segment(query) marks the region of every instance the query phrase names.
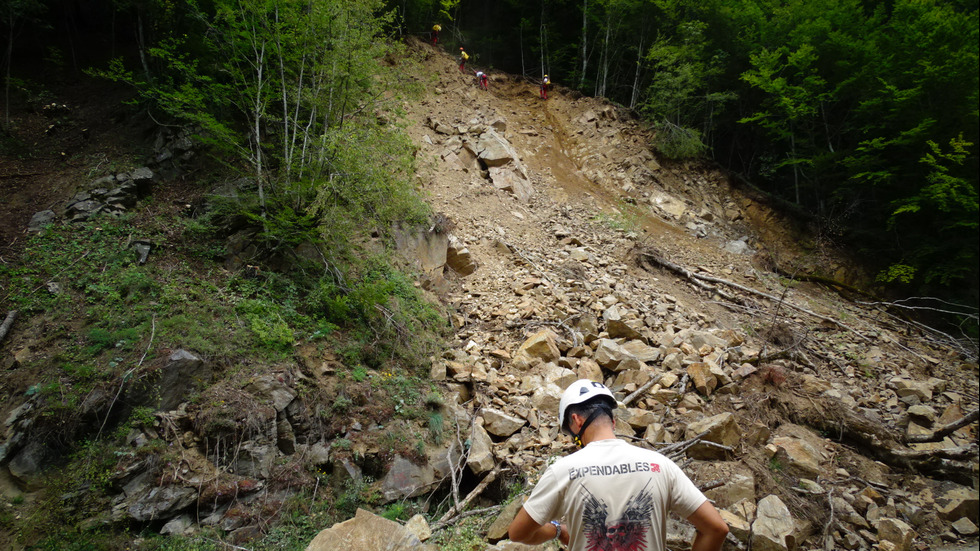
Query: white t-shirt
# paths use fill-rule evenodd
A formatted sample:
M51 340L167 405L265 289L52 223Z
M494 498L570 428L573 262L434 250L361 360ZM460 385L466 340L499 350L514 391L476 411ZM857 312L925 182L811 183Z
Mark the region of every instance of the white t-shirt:
M567 524L570 538L569 551L600 551L609 549L624 550L662 551L665 547L667 514L672 511L683 518L690 517L707 499L676 464L661 454L631 445L617 438L592 442L581 450L558 460L547 469L523 507L534 521L541 524L562 518Z

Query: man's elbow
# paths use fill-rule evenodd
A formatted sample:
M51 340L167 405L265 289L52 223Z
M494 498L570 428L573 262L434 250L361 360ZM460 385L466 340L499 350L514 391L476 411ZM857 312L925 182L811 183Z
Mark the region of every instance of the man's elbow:
M512 541L517 543L530 544L534 532L512 524L508 530L508 538Z
M708 541L714 542L720 546L725 540L729 532L729 527L727 523L720 519L715 520L717 521L707 523L698 528L698 531L701 532Z
M722 521L713 525L710 529L715 537L722 539L726 538L730 530L728 524Z
M522 507L508 527L508 536L512 541L520 543L526 543L532 537L537 526Z

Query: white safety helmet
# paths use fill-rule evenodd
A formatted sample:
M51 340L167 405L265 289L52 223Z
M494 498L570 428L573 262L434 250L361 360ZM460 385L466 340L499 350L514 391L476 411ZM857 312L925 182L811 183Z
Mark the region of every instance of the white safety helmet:
M567 433L571 433L567 424L566 409L570 406L586 402L594 398L602 397L612 410L617 407L617 403L611 391L604 384L586 379L581 379L571 384L564 392L561 398L559 406L559 423L561 431Z

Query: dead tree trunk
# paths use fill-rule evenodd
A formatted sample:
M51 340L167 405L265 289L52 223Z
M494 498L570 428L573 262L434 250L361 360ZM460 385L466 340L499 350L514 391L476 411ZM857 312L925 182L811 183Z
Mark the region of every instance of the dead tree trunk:
M11 310L6 317L6 318L2 324L0 324L0 341L1 343L9 331L15 320L18 314L18 310Z

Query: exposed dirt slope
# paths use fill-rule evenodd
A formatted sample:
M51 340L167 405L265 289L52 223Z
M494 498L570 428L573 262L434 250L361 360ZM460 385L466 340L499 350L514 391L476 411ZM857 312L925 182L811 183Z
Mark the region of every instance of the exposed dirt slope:
M776 273L812 270L842 281L860 279L859 272L818 238L797 233L792 223L731 182L723 172L698 163L676 165L664 162L650 151L651 136L627 112L600 99L587 98L558 87L547 101L538 98L536 83L490 72L490 91L479 90L471 72L461 73L448 55L426 44L415 44L425 66L426 99L407 107L425 169L420 180L434 207L454 222L452 233L466 245L479 266L474 274L450 281L443 296L456 310L458 353L447 356L466 364L488 355L504 359L487 362L502 378L476 390L475 403L527 411L529 389L513 390L528 374L506 363L526 337L547 324L561 334L565 322L584 313L599 315L612 303L625 304L668 333L686 327L731 331L744 340L741 359L761 368L762 375L747 379L729 396L708 398L703 415L735 412L743 426L789 427L791 422L826 431L852 410L878 420L883 434L901 434L909 424L908 401L899 401L893 378L928 381L941 388L931 406L947 411L969 411L977 407L977 368L954 344L918 330L872 307L848 300L832 288L787 280ZM895 499L927 504L913 495L936 491L932 481L880 467L873 444L846 438L847 446L826 439L824 446L841 473L896 486ZM525 165L534 192L528 200L494 186L492 175L465 155L480 133L492 125L499 129ZM761 445L754 450L746 448L738 460L756 471L757 500L787 482L767 468ZM534 451L508 441L500 445L516 452L513 462L532 472L559 447L543 432ZM795 513L827 523L827 503L785 496ZM935 538L949 528L933 517L915 527L923 537ZM701 277L685 277L645 260L662 258ZM814 380L832 387L827 395L800 382ZM665 315L664 303L673 308L672 318Z

